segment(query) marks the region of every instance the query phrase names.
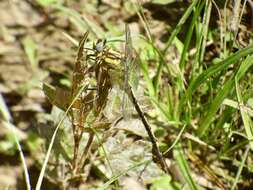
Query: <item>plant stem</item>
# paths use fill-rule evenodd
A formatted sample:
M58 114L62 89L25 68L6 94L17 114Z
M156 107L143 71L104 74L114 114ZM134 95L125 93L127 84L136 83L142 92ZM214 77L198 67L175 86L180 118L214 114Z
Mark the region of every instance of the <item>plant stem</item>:
M163 171L169 174L171 173L168 166L167 165L164 158L161 153L156 142L155 136L154 136L152 132L151 127L148 122L145 116L138 103L137 99L136 99L130 86L129 84L128 87L126 89L127 93L131 100L134 105L135 109L137 112L147 132L149 137L152 144L152 152L157 159L158 159L159 163L161 166Z
M90 132L89 138L86 145L80 160L80 166L82 166L78 168L79 173L81 169L82 170L84 167L85 166L85 162L89 154L89 152L91 148L92 143L94 138L94 132Z

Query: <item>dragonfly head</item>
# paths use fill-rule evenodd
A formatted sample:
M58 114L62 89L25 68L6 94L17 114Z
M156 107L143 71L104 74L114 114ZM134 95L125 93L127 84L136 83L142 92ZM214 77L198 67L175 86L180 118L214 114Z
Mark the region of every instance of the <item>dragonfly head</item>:
M106 45L106 39L98 39L96 43L94 44L93 45L93 50L94 48L97 52L101 52L105 49Z

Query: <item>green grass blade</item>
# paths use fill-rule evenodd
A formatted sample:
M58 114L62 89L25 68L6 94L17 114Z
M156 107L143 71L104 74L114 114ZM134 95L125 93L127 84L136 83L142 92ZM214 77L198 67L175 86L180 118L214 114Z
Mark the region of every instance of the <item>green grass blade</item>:
M112 175L114 175L114 171L110 162L110 160L104 147L98 133L95 128L94 128L90 126L91 129L94 133L102 149L104 154L109 167L112 173Z
M241 93L239 89L239 85L238 83L239 81L251 67L253 64L253 56L248 56L242 63L236 75L235 79L236 93L239 106L240 111L243 121L245 128L246 134L248 138L250 146L250 147L253 151L253 141L252 143L253 137L253 124L250 118L250 113L245 107L243 103L243 99Z
M174 148L179 141L187 125L184 125L180 131L172 145L163 153L164 155L168 153L168 152Z
M245 76L245 74L250 68L253 64L253 56L248 56L241 64L239 69L238 70L236 74L236 79L239 80L244 76Z
M16 127L12 124L11 123L12 118L5 102L0 92L0 118L2 115L3 119L2 117L3 120L1 124L4 126L6 126L11 132L11 133L13 136L18 150L22 165L24 172L25 177L26 187L27 190L31 190L31 188L29 174L27 166L25 159L25 157L23 153L21 145L19 142L19 136L21 136L17 133L19 132Z
M239 87L238 80L236 77L235 82L236 92L239 105L240 109L240 111L243 122L245 128L246 134L248 138L251 150L253 150L253 124L248 113L243 109L242 110L241 105L245 105L243 104L243 100Z
M173 150L173 154L177 164L178 164L179 168L180 168L181 172L185 179L191 190L197 190L199 189L197 185L192 178L190 173L190 169L187 163L187 160L185 159L183 151L181 147L181 144L178 144Z
M190 98L195 90L209 78L213 75L228 68L228 66L234 63L243 57L253 53L253 44L241 50L228 57L224 60L212 66L202 73L199 76L192 80L187 90L187 97Z
M238 80L245 75L245 74L249 69L252 66L253 62L252 56L248 56L242 63L236 75L232 75L228 81L226 82L220 90L217 91L219 92L216 96L207 112L206 116L202 121L198 130L198 134L201 136L203 136L214 118L217 111L220 107L220 106L229 93L233 91L234 87L234 77ZM240 110L242 110L244 114L245 113L244 109L241 108ZM246 131L248 131L248 135L250 135L249 130Z
M205 13L204 18L203 34L202 46L200 51L201 51L200 55L200 59L199 61L200 63L203 62L204 58L205 51L207 39L208 33L209 25L212 9L212 1L210 0L208 0Z
M105 37L102 28L99 27L83 16L78 13L78 12L73 9L68 8L63 6L59 4L55 4L51 6L60 11L64 14L69 17L69 18L77 27L81 32L86 31L88 28L92 33L92 34L98 38L102 38Z
M210 107L207 112L205 117L204 118L201 122L197 132L198 132L199 136L203 136L211 123L215 117L216 113L223 101L227 96L233 89L234 79L233 81L234 76L232 76L223 86L220 90L217 91L219 92L217 95L210 106Z
M27 166L25 159L25 157L22 150L21 144L19 143L19 139L17 133L18 131L16 130L14 125L9 122L11 121L3 121L3 125L7 127L9 129L10 129L13 136L18 150L22 165L25 177L26 188L27 190L31 190L32 189L30 183L31 185L30 181L29 174Z
M163 116L166 118L167 122L167 124L172 125L178 125L182 124L181 122L174 120L172 120L170 115L167 110L165 105L162 102L158 101L155 99L151 97L150 100L151 98L152 103L154 103L154 104L159 111L162 115Z
M43 163L42 169L41 169L40 173L36 186L35 190L40 190L41 188L42 183L44 175L49 158L51 152L56 136L57 133L60 127L67 115L69 111L74 103L78 98L83 91L88 87L86 86L82 86L78 93L74 98L64 114L62 118L58 124L53 134L47 151L45 159Z
M207 37L208 33L208 29L210 18L212 6L212 2L209 0L205 2L206 3L204 12L203 21L202 23L198 23L196 27L196 46L197 52L196 52L193 64L193 71L191 74L191 76L195 76L196 74L200 69L200 63L202 63L203 62L206 45Z
M156 90L157 91L161 75L163 67L164 66L166 66L166 61L164 60L164 56L161 55L165 55L168 49L172 44L175 38L180 31L181 31L182 27L185 23L188 18L191 14L198 1L199 0L194 0L187 10L186 11L182 17L179 21L172 33L166 44L164 49L163 52L160 52L159 55L161 59L160 59L155 76L156 76L154 81L154 85Z
M36 43L35 43L31 37L28 36L26 37L22 40L22 42L24 49L25 52L30 64L31 64L31 67L35 69L38 67L38 56L37 52L38 48Z
M244 106L238 104L238 102L230 99L225 99L222 104L225 105L229 106L238 110L239 110L241 106L241 110L242 109L249 114L250 117L253 117L253 109L252 109L249 107L244 105Z
M142 61L140 61L140 63L139 61L140 67L142 71L142 72L145 82L146 85L149 93L149 96L154 98L155 96L155 91L153 83L151 78L150 77L148 69L148 65L146 64Z
M187 58L187 54L191 39L192 39L192 35L195 24L200 13L205 3L205 1L201 1L203 2L198 6L194 12L191 22L191 23L187 31L186 38L185 37L183 52L182 52L179 64L180 69L182 70L184 69Z
M185 12L181 19L179 21L172 33L170 37L166 43L165 47L163 51L164 55L166 53L168 49L171 45L174 39L181 30L182 27L185 23L188 18L191 14L194 8L198 2L198 0L194 0L192 3Z
M12 117L8 108L1 93L0 94L0 118L5 120L6 121L12 121Z
M92 190L104 190L108 189L110 184L111 184L117 180L118 180L119 177L126 175L129 171L133 170L138 167L142 165L148 164L152 161L146 161L142 162L135 164L127 169L128 170L124 171L121 173L112 177L110 180L105 183L100 187L95 189L95 188Z
M239 89L239 85L238 83L239 81L251 67L253 64L253 56L248 56L244 62L243 61L236 75L235 80L236 92L237 98L239 105L240 111L244 125L247 137L248 137L249 142L251 150L253 150L253 124L251 119L250 118L250 113L245 109L244 108L243 99L241 93Z
M44 6L48 6L59 2L59 0L36 0L40 5Z
M248 156L249 151L250 147L251 146L247 146L247 147L242 158L242 160L240 164L240 166L237 172L236 177L232 186L231 190L235 190L236 188L236 186L239 180L239 178L242 172L242 170L246 161L246 159Z

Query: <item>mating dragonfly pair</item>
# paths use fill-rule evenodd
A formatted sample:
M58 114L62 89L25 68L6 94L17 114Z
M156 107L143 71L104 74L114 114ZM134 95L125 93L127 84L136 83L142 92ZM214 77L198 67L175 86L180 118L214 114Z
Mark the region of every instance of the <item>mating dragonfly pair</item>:
M150 126L133 92L130 84L132 76L132 69L135 68L136 61L134 57L129 27L126 25L126 40L124 53L114 51L107 46L105 40L99 40L94 44L93 48L84 48L88 36L88 32L86 32L79 43L79 46L73 74L71 94L64 91L65 96L62 95L62 90L57 91L54 87L43 83L43 89L51 102L58 107L66 111L71 107L70 111L70 115L72 119L72 124L74 136L74 156L73 160L77 160L79 145L84 131L90 129L84 127L91 118L92 118L91 122L95 125L100 125L100 114L106 105L108 96L112 87L116 84L123 90L132 103L137 113L143 124L152 144L152 150L153 154L158 160L162 168L165 172L169 172L168 166L159 150ZM124 106L124 100L127 96L124 96L123 101L123 108ZM61 100L65 100L66 103L62 104ZM102 122L102 128L106 125ZM75 162L73 167L78 166ZM93 134L92 130L90 134Z
M169 171L168 167L162 155L159 150L150 126L132 90L131 83L132 72L133 68L136 68L136 59L134 55L132 45L129 27L126 25L126 40L124 53L114 51L106 46L106 41L102 40L98 40L94 45L93 48L84 48L84 46L88 36L88 32L86 32L79 43L79 46L75 63L73 74L71 94L67 92L63 91L46 84L43 84L43 90L53 104L66 111L70 108L70 113L72 124L74 139L74 145L73 168L77 166L77 161L79 145L82 138L82 134L87 130L91 135L91 139L93 139L94 133L92 128L90 132L90 127L85 127L86 124L92 122L94 128L106 128L106 122L101 121L101 113L106 105L111 88L116 84L123 90L132 103L149 137L152 144L152 151L153 155L159 163L164 171L168 173ZM123 96L123 108L124 106L124 99L127 96ZM66 102L63 105L62 102ZM110 122L108 124L110 127Z
M100 113L106 104L110 89L115 85L119 86L121 90L125 92L123 96L122 109L124 111L127 104L127 96L129 96L133 93L130 93L131 89L129 81L132 77L133 71L132 73L133 68L136 68L135 61L130 33L128 26L126 26L126 35L125 48L124 53L119 52L112 49L108 47L105 40L98 40L93 46L93 48L83 48L85 42L86 42L88 35L87 31L80 42L79 47L78 54L74 70L72 88L72 97L76 96L82 86L84 85L88 86L87 89L93 89L93 92L86 90L84 94L80 96L79 101L75 102L72 108L73 112L78 111L80 116L80 109L87 109L81 111L83 114L88 113L93 106L94 112ZM84 108L80 108L82 103ZM74 116L73 119L78 118ZM80 120L81 118L77 119Z
M128 27L126 25L126 38L125 53L122 54L107 47L105 40L98 40L93 46L93 48L83 48L88 37L88 32L85 33L79 43L79 46L75 63L75 67L73 73L71 96L72 104L70 113L72 124L74 139L74 145L73 168L77 168L77 161L79 149L79 145L83 135L83 132L90 132L91 143L94 136L94 130L102 128L102 130L110 126L110 122L106 121L103 121L103 114L99 114L102 112L106 105L110 91L114 84L114 80L118 84L123 91L127 92L128 95L133 96L132 100L135 99L128 82L130 66L133 62L130 32ZM85 154L82 155L80 163L85 163ZM136 100L131 102L137 102Z
M133 92L130 84L129 83L130 78L131 80L132 69L135 68L136 61L133 54L133 50L131 38L130 31L126 24L126 37L124 54L123 55L119 53L112 50L106 46L106 41L100 40L94 45L93 49L94 53L88 56L93 57L95 64L95 69L97 84L97 90L98 100L102 97L101 101L103 106L105 105L106 101L104 98L107 97L109 91L107 90L115 83L126 93L128 97L131 101L137 113L143 124L152 144L152 151L154 158L158 160L163 170L168 173L170 172L168 167L157 145L156 140L153 134L150 126ZM124 96L123 101L123 108L125 103L126 96Z

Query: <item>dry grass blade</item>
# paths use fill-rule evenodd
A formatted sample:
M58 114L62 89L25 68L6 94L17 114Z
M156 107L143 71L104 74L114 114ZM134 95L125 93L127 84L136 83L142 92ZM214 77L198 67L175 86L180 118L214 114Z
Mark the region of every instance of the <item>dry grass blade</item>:
M74 153L72 162L74 173L75 173L78 161L78 153L80 141L82 137L83 131L82 129L84 125L86 116L87 116L89 110L83 110L86 109L83 104L84 100L83 101L84 96L79 96L73 104L71 110L72 124L74 140ZM79 92L83 85L88 86L89 84L85 75L86 70L87 72L88 66L86 62L86 51L84 55L84 45L87 39L89 32L87 31L83 36L79 43L79 45L73 73L72 86L72 91L71 93L72 99L77 96L78 92ZM90 95L92 99L92 94L90 94Z

